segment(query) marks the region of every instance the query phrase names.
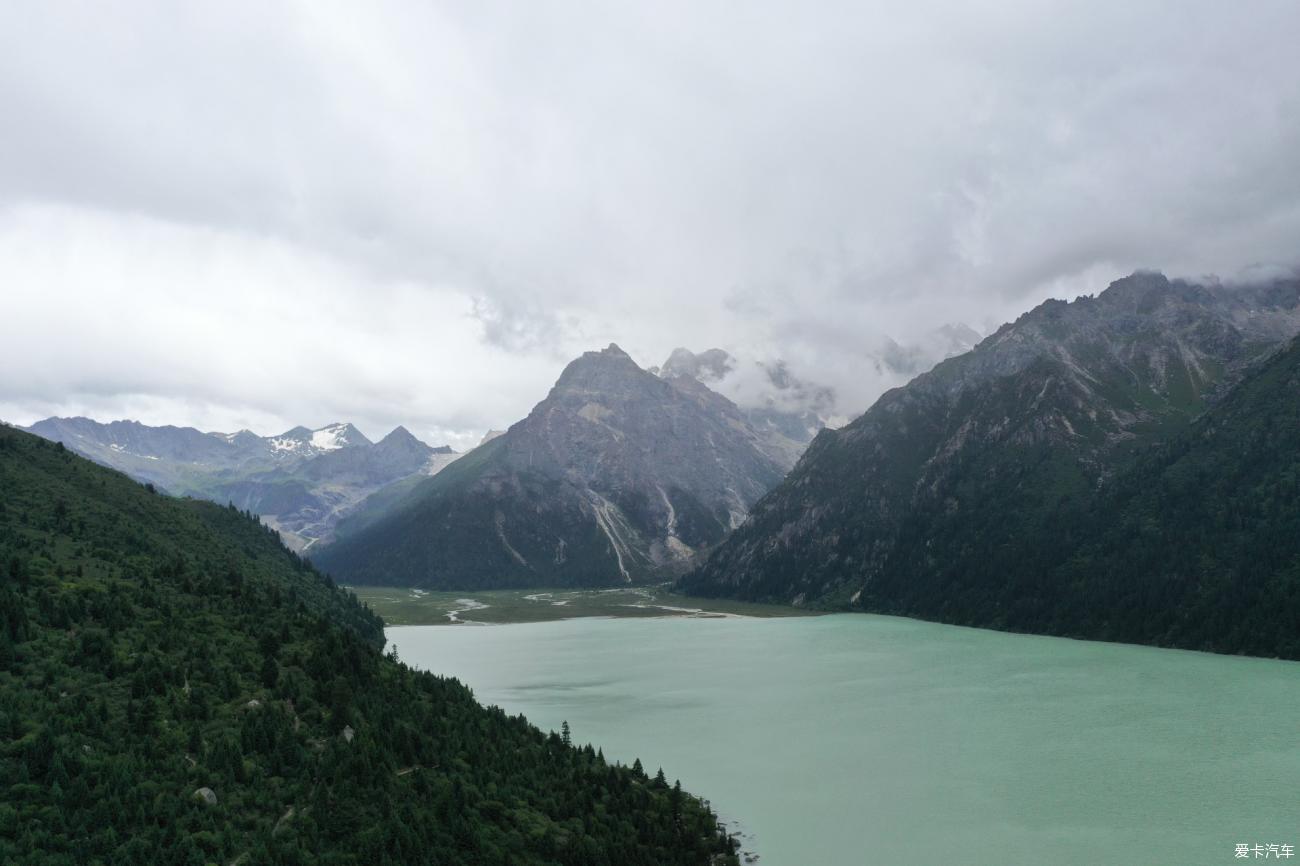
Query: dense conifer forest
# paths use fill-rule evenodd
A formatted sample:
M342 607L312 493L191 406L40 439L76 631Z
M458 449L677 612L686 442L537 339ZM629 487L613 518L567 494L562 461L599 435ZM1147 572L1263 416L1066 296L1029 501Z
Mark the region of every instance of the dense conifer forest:
M459 681L411 670L383 650L382 622L247 514L205 502L172 499L28 434L0 426L0 862L39 866L258 864L674 864L735 863L732 845L705 804L658 776L611 763L592 747L571 745L569 732L544 734L520 718L480 706Z

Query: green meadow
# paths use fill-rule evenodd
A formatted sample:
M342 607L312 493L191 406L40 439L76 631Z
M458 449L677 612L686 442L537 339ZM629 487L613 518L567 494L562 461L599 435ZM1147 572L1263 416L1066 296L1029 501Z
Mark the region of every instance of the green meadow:
M671 593L665 585L605 589L547 590L429 591L403 587L348 587L360 600L368 605L391 626L415 625L496 624L541 622L586 617L640 618L673 616L678 617L713 618L733 616L760 617L805 616L811 612L791 607L722 600L689 598Z

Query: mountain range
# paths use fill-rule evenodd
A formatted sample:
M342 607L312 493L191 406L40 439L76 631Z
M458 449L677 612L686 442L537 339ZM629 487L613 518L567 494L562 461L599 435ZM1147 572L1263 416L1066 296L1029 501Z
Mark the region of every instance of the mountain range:
M213 499L255 512L342 582L441 588L605 586L677 577L680 591L829 609L883 612L964 624L1235 652L1295 656L1298 545L1290 543L1290 481L1300 447L1265 428L1287 422L1296 404L1294 339L1300 331L1300 280L1289 278L1239 285L1171 279L1139 271L1094 296L1046 301L983 339L964 325L935 330L932 346L889 362L896 373L937 353L952 355L884 395L856 420L836 430L826 426L835 392L797 378L780 362L763 365L743 407L721 394L742 364L724 350L675 349L661 366L643 369L615 344L574 360L528 416L505 431L492 431L466 456L426 446L401 428L374 444L346 423L270 437L50 418L31 430L170 492ZM1197 505L1197 490L1213 491L1234 510Z
M296 549L303 549L328 536L338 519L376 490L409 476L435 473L459 456L446 446L430 447L401 426L374 444L350 423L336 423L313 430L299 426L276 436L261 436L246 430L231 434L201 432L193 428L168 426L152 427L133 421L98 422L85 418L49 418L29 426L29 432L60 443L84 456L175 495L207 499L257 513Z
M381 494L338 524L335 542L313 551L314 561L345 582L460 588L499 586L617 585L679 572L741 522L754 502L779 481L791 462L792 439L782 432L756 426L744 411L688 373L643 370L615 344L585 354L568 365L548 395L523 419L432 478L408 486L400 497Z
M1300 548L1290 540L1260 568L1248 550L1277 545L1276 524L1277 493L1262 494L1293 476L1297 452L1281 433L1269 448L1257 444L1269 417L1290 417L1299 395L1286 369L1298 352L1289 342L1300 330L1300 281L1289 279L1233 287L1169 279L1157 273L1136 273L1094 297L1045 302L959 355L881 397L865 414L841 429L822 431L784 481L754 506L747 521L679 584L685 591L831 608L897 613L968 624L1232 651L1294 654L1296 572L1285 555ZM1200 489L1217 491L1246 510L1226 518L1220 504L1202 514L1152 491L1179 489L1193 503ZM1265 617L1254 631L1239 619L1249 614ZM1254 439L1238 441L1229 433L1248 429ZM1265 599L1281 612L1266 617Z

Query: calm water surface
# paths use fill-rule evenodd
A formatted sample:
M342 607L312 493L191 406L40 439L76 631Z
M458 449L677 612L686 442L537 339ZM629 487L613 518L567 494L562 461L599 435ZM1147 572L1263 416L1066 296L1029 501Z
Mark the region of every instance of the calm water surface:
M523 625L390 628L387 634L407 663L463 679L483 702L524 714L545 730L569 721L575 741L599 744L610 760L641 760L651 774L659 767L742 827L762 866L867 866L871 864L1078 864L1082 866L1192 866L1236 863L1236 842L1300 844L1300 664L988 632L861 614L794 619L584 619Z

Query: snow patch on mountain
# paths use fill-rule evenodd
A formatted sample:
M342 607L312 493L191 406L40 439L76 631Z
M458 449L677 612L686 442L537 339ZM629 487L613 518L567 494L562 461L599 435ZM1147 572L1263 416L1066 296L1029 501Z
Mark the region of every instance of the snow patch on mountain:
M336 450L348 444L347 433L347 424L336 424L312 432L311 441L312 447L322 451Z

